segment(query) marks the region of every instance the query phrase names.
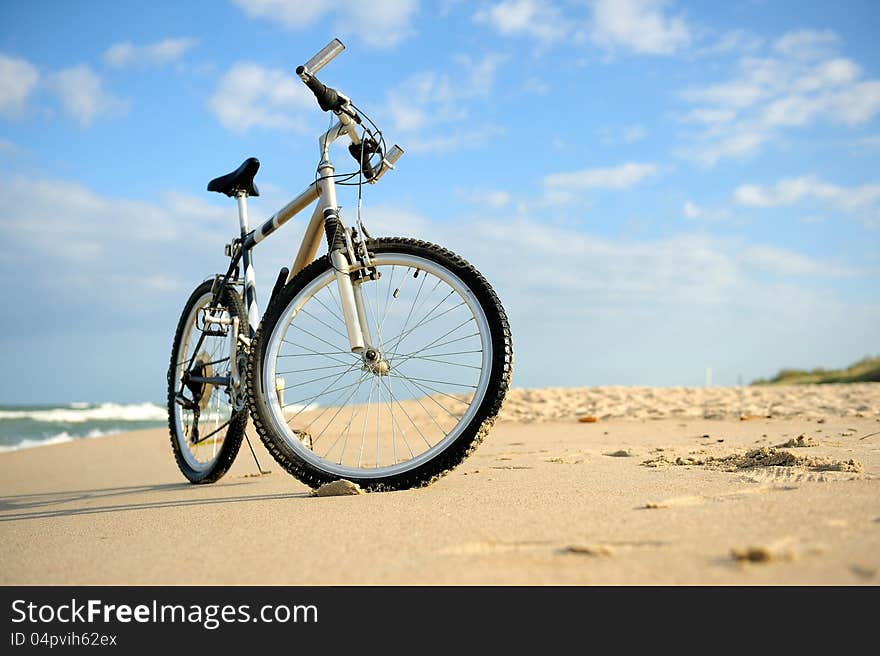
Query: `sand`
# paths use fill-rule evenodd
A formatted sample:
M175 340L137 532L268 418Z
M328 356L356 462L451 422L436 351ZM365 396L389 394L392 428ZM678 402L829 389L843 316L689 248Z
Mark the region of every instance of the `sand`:
M815 387L698 389L620 388L513 390L499 421L483 445L460 467L427 488L389 493L319 497L278 467L260 444L253 445L268 475L259 475L246 445L226 478L211 486L189 486L176 469L165 430L150 430L0 454L0 584L23 584L872 584L880 580L880 383Z

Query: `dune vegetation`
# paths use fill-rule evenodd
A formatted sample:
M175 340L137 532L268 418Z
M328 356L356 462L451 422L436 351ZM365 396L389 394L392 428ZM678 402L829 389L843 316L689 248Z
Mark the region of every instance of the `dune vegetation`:
M753 385L796 384L843 383L864 382L880 382L880 357L872 357L868 356L845 368L839 369L832 369L816 368L811 370L791 369L783 369L770 379L759 379L752 382Z

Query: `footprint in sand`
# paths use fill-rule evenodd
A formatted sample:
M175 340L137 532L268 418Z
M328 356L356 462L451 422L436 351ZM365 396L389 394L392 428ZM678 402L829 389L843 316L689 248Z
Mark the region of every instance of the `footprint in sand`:
M458 555L462 556L473 555L491 555L503 553L527 552L534 552L548 549L550 543L546 541L513 541L507 542L503 541L487 540L488 541L470 542L446 547L438 551L443 555Z
M649 501L642 507L645 509L661 509L675 507L692 506L701 504L705 502L705 498L700 496L681 496L679 497L674 497L659 501Z
M610 546L602 544L594 545L568 545L560 550L560 553L565 554L595 557L608 557L613 555L614 551Z
M820 546L810 546L798 545L793 537L785 537L765 545L751 545L744 547L731 548L730 555L734 562L744 564L753 563L764 564L794 561L804 556L815 556L825 553L825 549Z
M874 579L877 573L877 568L869 567L858 564L852 564L849 568L852 573L862 580L870 580Z

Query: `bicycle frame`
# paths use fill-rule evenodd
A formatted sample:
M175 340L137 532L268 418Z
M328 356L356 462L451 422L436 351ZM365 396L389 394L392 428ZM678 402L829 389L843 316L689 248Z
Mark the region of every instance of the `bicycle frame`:
M239 256L243 264L245 305L247 313L250 337L254 336L260 322L252 250L260 243L315 201L317 202L305 231L300 247L290 269L286 283L314 259L318 251L327 221L340 221L336 196L335 172L329 153L331 144L342 136L348 136L355 145L360 143L355 121L347 114L339 113L339 120L319 138L321 157L318 167L318 179L254 230L250 230L248 217L246 192L237 192L236 197L238 206L240 229L239 251L233 257L226 280L237 265ZM345 248L337 248L331 243L330 259L334 267L341 304L352 352L360 352L370 347L371 341L359 284L353 281L350 274L358 269L348 232L344 230ZM377 173L369 182L376 183L404 152L395 145L386 154Z

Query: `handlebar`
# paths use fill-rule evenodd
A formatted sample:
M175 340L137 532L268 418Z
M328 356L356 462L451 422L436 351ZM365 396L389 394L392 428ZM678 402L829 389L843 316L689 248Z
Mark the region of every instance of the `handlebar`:
M342 117L345 113L359 125L362 120L350 106L350 100L343 94L321 82L315 74L346 48L338 38L334 38L305 64L296 68L296 74L314 94L322 111L332 111ZM361 163L363 175L369 182L375 182L389 169L394 169L394 163L403 155L403 151L395 144L387 153L381 154L383 160L375 167L369 167L369 155L380 152L379 147L371 138L369 144L359 143L353 136L353 143L349 150L354 158Z

